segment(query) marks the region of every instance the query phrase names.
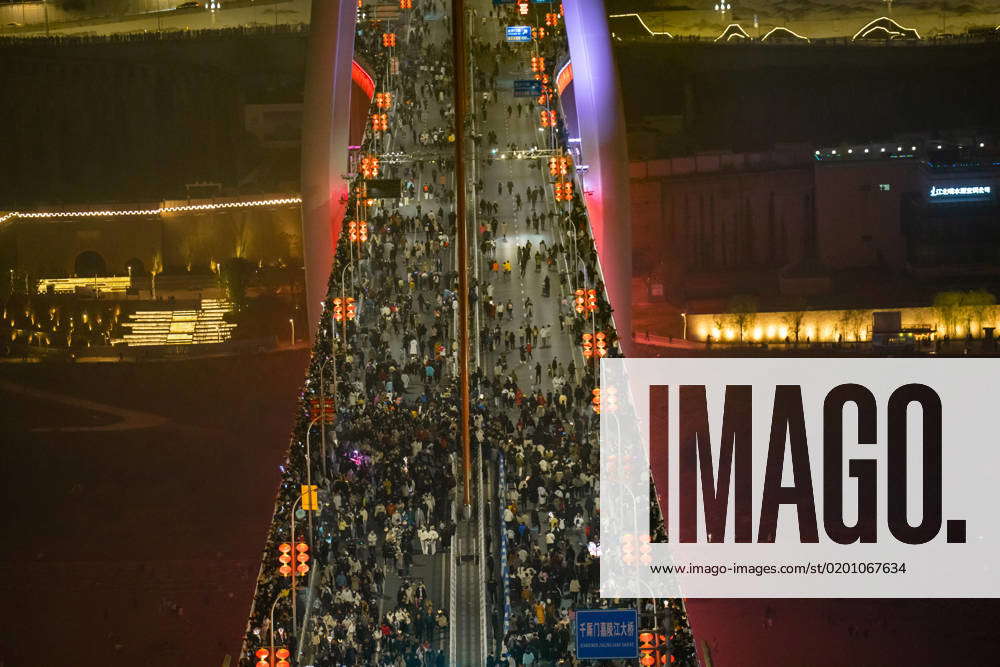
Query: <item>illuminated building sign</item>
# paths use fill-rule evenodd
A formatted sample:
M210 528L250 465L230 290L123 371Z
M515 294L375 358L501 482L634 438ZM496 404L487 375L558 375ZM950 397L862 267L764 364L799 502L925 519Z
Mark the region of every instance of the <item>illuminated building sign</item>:
M573 70L571 62L567 62L565 66L558 72L556 79L556 85L558 93L562 95L565 89L573 80Z
M938 186L934 185L929 188L929 200L934 203L992 201L994 196L992 185L986 185Z
M506 41L514 43L521 42L531 42L532 40L531 26L523 25L516 26L506 26Z

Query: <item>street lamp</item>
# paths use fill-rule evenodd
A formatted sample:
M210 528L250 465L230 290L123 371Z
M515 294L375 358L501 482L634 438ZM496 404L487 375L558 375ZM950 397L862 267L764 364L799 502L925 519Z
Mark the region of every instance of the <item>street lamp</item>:
M333 361L333 400L335 406L337 401L336 393L337 389L336 370L336 356L334 335L335 331L333 326L331 326L331 348L329 356L325 356L320 365L320 408L321 412L325 417L326 405L326 392L325 369L328 362ZM327 469L326 426L325 418L321 431L322 463L324 476L326 475Z
M726 13L732 9L732 4L723 0L714 4L714 11L719 12L723 22L725 21Z
M306 484L311 488L312 487L311 476L311 460L310 437L312 429L316 422L324 418L325 411L321 409L318 415L311 420L307 428L306 439L306 462L307 466L306 470L307 476L307 480ZM310 512L308 521L309 537L310 543L314 543L313 526L312 516ZM294 519L293 524L294 527Z
M275 667L285 667L289 664L286 660L290 654L288 650L282 647L276 651L274 645L274 609L278 601L284 597L287 597L287 590L277 596L272 604L269 615L270 641L270 652L265 649L259 649L255 654L259 660L256 664L256 667L270 667L272 664ZM280 661L275 665L273 661L274 656Z
M289 322L291 327L291 346L294 347L295 341L295 327L294 318L289 318Z
M309 547L301 538L296 542L295 535L295 521L296 509L304 498L310 498L309 522L310 526L310 544L312 544L311 522L313 508L317 507L315 503L315 491L312 485L302 486L302 491L293 504L290 513L290 519L291 537L290 542L284 542L277 547L280 553L279 560L282 564L279 568L279 574L292 577L290 590L292 610L292 626L293 634L297 635L296 575L303 576L309 571L309 567L306 563L309 559L308 553ZM272 606L272 620L273 618L273 604Z
M683 333L682 337L686 342L687 338L687 313L682 311L681 315L683 322Z
M342 313L344 344L344 350L346 355L348 345L347 336L347 323L348 319L353 319L354 315L353 302L352 298L347 311ZM345 279L347 271L352 271L352 280L354 276L353 270L355 265L350 262L341 272L341 276L340 280L341 286L341 299L344 304L348 306L348 301L346 296Z

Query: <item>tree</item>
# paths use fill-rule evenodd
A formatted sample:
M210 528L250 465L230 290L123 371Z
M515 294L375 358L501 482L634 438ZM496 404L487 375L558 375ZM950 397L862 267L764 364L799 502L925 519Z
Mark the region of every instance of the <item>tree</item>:
M972 324L974 321L981 332L985 320L987 320L989 315L994 308L996 303L996 297L990 291L983 289L969 291L964 294L962 319L966 321L966 330L969 336L972 332Z
M799 344L799 337L804 321L806 314L806 305L804 299L799 298L791 304L789 309L782 318L782 320L792 334L795 344Z
M953 291L935 293L933 305L939 319L939 323L944 326L946 336L951 334L954 329L961 314L962 306L964 300L961 292Z
M156 252L152 260L150 269L151 277L151 294L153 299L156 300L156 276L164 271L163 260L161 252Z
M236 256L223 262L219 268L219 276L220 286L225 290L227 298L233 305L235 312L242 312L246 306L246 292L249 278L253 271L253 265L247 260Z
M730 300L728 309L732 325L738 332L739 338L739 342L743 343L744 332L754 324L758 310L758 303L756 297L749 295L736 295Z
M861 333L866 322L870 320L870 311L857 309L843 311L840 318L839 325L844 340L848 340L852 335L857 342L861 340Z
M250 211L232 211L226 218L229 224L229 228L232 235L233 251L235 258L244 258L250 238L250 224L253 213Z
M713 324L715 329L719 331L719 340L721 340L723 331L726 327L728 317L722 313L718 313L713 318Z
M200 224L189 225L181 241L181 248L185 263L186 270L190 273L196 260L201 256L204 248L204 236Z

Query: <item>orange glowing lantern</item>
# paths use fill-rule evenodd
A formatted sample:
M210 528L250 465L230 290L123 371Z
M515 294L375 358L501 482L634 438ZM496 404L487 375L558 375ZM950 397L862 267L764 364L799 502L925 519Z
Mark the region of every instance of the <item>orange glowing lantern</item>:
M292 546L286 542L279 545L278 549L280 553L278 560L281 564L278 569L279 573L283 576L290 576L292 572L292 568L290 564L292 560L290 553L292 550Z
M308 545L304 541L300 541L296 546L296 551L299 552L295 559L300 563L296 568L297 573L301 576L304 576L310 569L307 563L310 559L310 557L308 553L309 549Z

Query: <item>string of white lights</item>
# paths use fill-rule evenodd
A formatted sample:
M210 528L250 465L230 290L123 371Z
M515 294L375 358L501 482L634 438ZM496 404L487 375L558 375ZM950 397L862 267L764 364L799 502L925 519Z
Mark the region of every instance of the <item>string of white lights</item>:
M607 18L628 18L635 17L644 29L648 32L650 36L665 36L669 38L673 38L673 36L670 32L664 31L654 31L650 28L648 26L640 15L636 13L624 13L622 14L612 14Z
M45 219L91 217L120 217L153 216L161 215L165 213L173 213L197 211L204 211L274 206L284 206L301 204L301 197L284 197L274 199L243 201L235 201L204 204L195 204L175 206L165 206L147 209L140 209L61 211L24 212L12 211L0 216L0 225L14 218L32 219Z

